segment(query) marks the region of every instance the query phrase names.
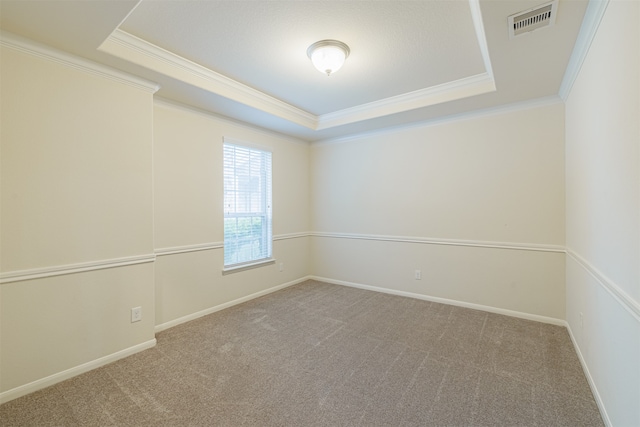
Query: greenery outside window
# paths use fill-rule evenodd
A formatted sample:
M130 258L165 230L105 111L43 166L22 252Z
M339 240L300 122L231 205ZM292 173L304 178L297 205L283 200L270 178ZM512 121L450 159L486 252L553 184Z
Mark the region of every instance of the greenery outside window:
M272 195L271 152L233 143L226 138L223 145L224 155L224 265L225 269L238 267L271 260L272 254L272 210L271 203Z

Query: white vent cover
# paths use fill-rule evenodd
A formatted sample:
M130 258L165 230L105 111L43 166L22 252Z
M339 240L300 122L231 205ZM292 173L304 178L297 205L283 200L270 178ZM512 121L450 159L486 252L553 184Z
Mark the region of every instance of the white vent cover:
M552 1L528 10L517 13L508 17L509 37L511 38L537 30L541 28L552 26L555 22L557 10L558 0Z

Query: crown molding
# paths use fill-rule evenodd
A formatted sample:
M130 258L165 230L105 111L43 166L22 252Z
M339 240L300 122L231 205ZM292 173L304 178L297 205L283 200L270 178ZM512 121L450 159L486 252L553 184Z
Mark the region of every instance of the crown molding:
M576 41L559 90L559 96L566 102L590 48L604 14L609 3L609 0L590 0L586 10L582 25Z
M317 131L352 123L416 109L472 96L490 92L497 90L492 76L485 72L481 74L407 93L364 104L319 116Z
M502 114L506 114L514 112L560 104L563 104L563 100L557 95L553 95L535 99L469 111L464 113L456 114L395 126L388 127L376 130L346 136L314 141L310 145L322 145L344 143L377 136L390 134L407 130L424 128L446 124L461 121L470 120Z
M99 46L99 50L181 81L284 119L310 129L315 129L317 125L317 120L316 116L209 69L141 39L121 30L117 29Z
M480 5L480 0L469 0L469 4L477 39L483 60L486 73L492 77L493 77L493 71L489 53L488 45L486 40L486 36L484 28L482 15Z
M272 130L237 119L231 118L227 116L202 109L173 100L157 96L154 96L154 106L175 110L197 115L207 119L214 120L246 129L250 131L262 134L270 137L274 137L290 143L307 145L308 141L287 134Z
M321 130L411 110L496 91L496 86L485 33L479 0L469 0L469 5L478 43L483 61L485 72L457 80L365 104L319 116L317 130Z
M99 46L98 50L112 55L242 104L259 110L312 130L323 130L343 125L402 112L494 91L496 87L492 72L478 0L469 0L477 36L486 71L483 73L377 101L317 116L241 83L121 30L117 29Z
M153 94L159 90L160 86L155 83L91 61L66 53L45 45L41 44L35 42L5 31L0 31L0 45L18 51L43 59L47 60L94 75L105 78L137 88Z

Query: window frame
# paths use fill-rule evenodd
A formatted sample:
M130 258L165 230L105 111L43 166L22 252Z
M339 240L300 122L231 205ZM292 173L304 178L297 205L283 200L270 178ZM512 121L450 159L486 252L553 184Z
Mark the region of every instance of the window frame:
M275 263L273 256L273 221L272 190L273 152L268 148L246 142L224 137L223 142L223 274ZM260 246L259 251L248 259L243 259L238 262L237 258L232 261L228 258L230 245L245 242L252 239ZM242 218L261 218L264 225L260 227L261 238L255 239L256 234L251 232L243 236L239 236L237 221ZM227 234L227 221L231 218L236 220L236 236L232 239ZM238 153L241 159L245 158L249 164L238 168ZM258 156L259 170L257 175L253 156ZM253 181L257 181L258 191L253 190ZM254 203L257 197L260 209L256 210ZM240 199L244 200L244 207L239 210ZM232 158L228 158L228 149L233 150ZM254 249L244 248L252 253ZM229 160L233 163L230 171ZM237 256L239 252L235 251L233 255ZM229 178L233 180L229 186ZM234 203L232 208L228 202ZM230 197L229 192L235 193Z

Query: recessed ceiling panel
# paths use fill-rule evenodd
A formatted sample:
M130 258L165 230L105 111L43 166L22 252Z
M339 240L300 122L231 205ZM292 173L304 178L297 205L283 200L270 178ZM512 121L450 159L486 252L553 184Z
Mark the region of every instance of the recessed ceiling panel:
M419 122L438 120L472 111L523 102L542 97L557 96L577 39L587 8L588 0L558 0L556 25L509 39L508 16L539 7L549 0L285 1L252 1L50 0L0 0L0 42L23 37L160 84L161 88L155 95L220 115L310 141L325 140ZM352 52L343 69L328 78L314 69L306 55L308 45L329 37L348 43ZM195 67L183 57L203 65ZM584 24L594 24L590 17Z
M315 115L321 115L443 84L486 72L468 1L230 1L153 1L143 0L119 28L124 31L162 48ZM351 53L342 69L329 78L315 70L306 54L307 47L316 41L328 38L339 40L349 45Z

